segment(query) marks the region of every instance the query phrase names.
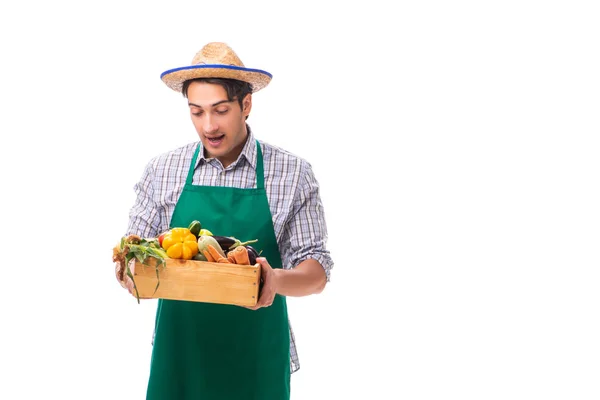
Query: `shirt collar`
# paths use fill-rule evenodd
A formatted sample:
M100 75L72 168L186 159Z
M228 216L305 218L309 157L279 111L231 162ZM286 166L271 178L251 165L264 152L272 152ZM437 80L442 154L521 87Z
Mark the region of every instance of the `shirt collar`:
M245 158L248 163L255 169L256 167L256 142L253 134L251 130L249 125L246 124L248 135L246 142L238 158L234 163L237 166L242 158ZM199 141L199 146L200 146L198 158L196 162L196 168L202 163L206 163L209 161L205 158L204 151L204 147L201 141Z
M247 140L242 150L240 157L245 157L248 163L255 169L256 167L256 142L253 134L251 130L249 125L246 125L248 134ZM239 162L239 157L237 161Z

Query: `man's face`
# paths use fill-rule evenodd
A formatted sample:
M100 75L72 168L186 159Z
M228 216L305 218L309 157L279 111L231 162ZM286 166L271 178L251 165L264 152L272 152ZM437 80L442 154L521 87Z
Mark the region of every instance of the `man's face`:
M206 158L218 158L225 167L235 161L241 152L247 137L245 118L251 112L251 95L247 95L243 102L243 108L241 108L237 100L228 101L225 89L219 85L202 82L192 82L188 88L187 97L192 121L206 151Z

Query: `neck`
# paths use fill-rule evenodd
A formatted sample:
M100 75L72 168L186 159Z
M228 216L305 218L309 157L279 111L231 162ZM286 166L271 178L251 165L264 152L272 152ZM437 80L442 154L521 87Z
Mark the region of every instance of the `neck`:
M245 139L232 149L232 151L226 155L217 158L225 168L229 166L231 164L236 160L238 159L249 137L247 130L246 132Z

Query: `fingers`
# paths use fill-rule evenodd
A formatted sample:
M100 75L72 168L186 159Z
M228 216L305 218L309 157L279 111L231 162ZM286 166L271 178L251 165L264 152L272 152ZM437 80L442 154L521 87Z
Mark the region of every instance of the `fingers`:
M136 274L135 273L136 259L134 258L130 260L129 264L129 268L131 272L132 275Z
M125 282L125 286L129 292L129 293L133 295L134 287L133 281L128 277L127 277Z
M127 276L126 271L125 264L120 262L115 262L115 274L117 279L119 283L123 288L128 289L128 282L132 283L130 278Z
M269 289L265 290L263 287L263 290L260 296L256 306L259 308L262 307L267 307L272 305L275 295L274 291L273 291Z
M127 289L129 290L130 294L134 294L134 284L132 279L128 276L126 276L127 284ZM129 263L129 269L131 273L132 276L136 275L135 274L135 268L136 262L135 264L135 259L131 259Z
M121 286L126 287L124 286L123 277L123 272L122 274L123 269L121 263L119 262L115 262L115 274L116 278L121 285Z
M257 305L259 308L262 307L268 307L272 305L274 298L274 296L269 296L269 299L265 299L265 300L258 303Z
M128 290L131 295L134 291L134 284L132 280L128 275L126 271L125 265L119 262L115 262L115 274L117 279L122 287ZM129 262L128 266L133 276L135 273L135 260L133 259Z
M257 257L255 261L262 265L260 266L269 267L270 269L270 264L268 262L265 257Z
M272 287L269 285L264 285L263 288L257 303L255 307L256 309L264 307L268 307L272 305L276 294Z
M258 310L259 308L268 307L272 305L275 297L275 293L272 291L263 291L260 295L259 299L256 304L255 306L242 306L245 308L252 310Z

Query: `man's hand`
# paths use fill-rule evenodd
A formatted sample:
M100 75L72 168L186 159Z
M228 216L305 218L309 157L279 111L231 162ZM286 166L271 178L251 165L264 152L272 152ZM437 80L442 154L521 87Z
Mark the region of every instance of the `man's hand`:
M124 270L125 270L124 266L119 262L115 262L115 271L116 277L122 287L127 289L130 294L134 295L134 286L133 281L129 277ZM131 260L129 267L133 275L135 266L135 261ZM121 275L124 280L121 280Z
M274 269L270 265L264 257L259 257L255 259L261 266L261 278L263 281L263 285L259 295L260 296L256 305L252 307L245 307L252 310L256 310L260 308L265 307L271 306L274 300L275 296L277 292L277 276Z

